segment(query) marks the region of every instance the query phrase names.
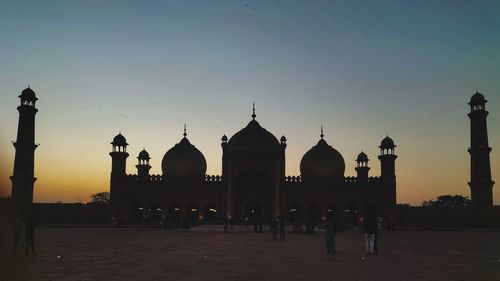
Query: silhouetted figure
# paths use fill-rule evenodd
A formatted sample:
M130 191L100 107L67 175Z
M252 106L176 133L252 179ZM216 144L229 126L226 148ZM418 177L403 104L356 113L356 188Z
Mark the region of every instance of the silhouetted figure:
M261 221L259 224L259 233L262 233L263 229L263 225Z
M226 219L224 219L223 224L223 232L226 233L228 232L228 220Z
M35 254L35 247L34 242L35 238L34 227L32 222L27 222L25 226L25 231L26 251L26 256L27 254L28 256L31 249L31 254Z
M328 255L332 255L336 254L336 247L335 243L336 243L335 239L336 233L336 224L334 220L330 219L325 222L325 234L326 250Z
M22 224L20 220L16 218L14 224L14 241L13 250L15 254L17 252L17 248L22 234Z
M375 253L374 249L375 241L375 234L377 233L378 229L378 228L377 224L375 220L369 219L370 220L365 220L365 222L363 226L363 228L365 235L366 253L371 254Z
M387 228L388 233L389 232L394 232L395 228L395 222L393 217L390 217Z
M377 223L377 227L374 238L374 253L378 253L378 237L379 231L381 228L381 221L378 221Z
M257 222L254 220L253 223L253 230L256 234L258 231Z
M271 226L271 230L273 237L274 240L276 240L276 237L278 229L278 220L276 217L272 222Z
M284 220L285 219L281 218L279 220L279 226L280 236L280 240L285 240L285 225Z

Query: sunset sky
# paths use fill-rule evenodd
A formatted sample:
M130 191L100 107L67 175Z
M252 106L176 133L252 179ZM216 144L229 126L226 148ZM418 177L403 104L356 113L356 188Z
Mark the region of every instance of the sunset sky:
M130 145L127 173L136 173L137 154L145 147L151 155L152 173L161 174L161 160L166 151L180 141L185 122L189 140L206 156L209 174L221 174L221 153L220 140L223 134L231 137L251 120L252 101L256 106L257 121L278 138L283 135L287 136L286 175L299 175L300 158L319 140L320 126L324 126L325 140L342 154L346 162L346 176L354 176L355 157L363 149L370 157L371 175L379 175L378 146L387 133L397 144L397 202L416 205L442 194L461 194L469 196L469 137L468 100L477 89L489 100L487 106L493 180L499 182L493 189L495 205L500 203L500 1L212 1L0 1L0 196L10 195L14 150L10 142L15 140L17 132L19 93L29 85L37 93L36 140L40 145L36 151L35 176L35 202L77 202L89 200L90 194L109 190L111 140L121 130Z

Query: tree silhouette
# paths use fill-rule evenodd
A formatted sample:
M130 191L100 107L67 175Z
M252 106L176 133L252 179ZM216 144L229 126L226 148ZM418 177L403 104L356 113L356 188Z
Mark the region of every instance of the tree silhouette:
M108 192L101 192L93 194L89 197L91 197L91 202L95 204L109 204L110 202L110 193Z
M422 206L425 207L449 208L459 208L470 207L471 205L471 201L467 196L457 195L441 195L443 196L438 196L436 200L431 200L422 202Z

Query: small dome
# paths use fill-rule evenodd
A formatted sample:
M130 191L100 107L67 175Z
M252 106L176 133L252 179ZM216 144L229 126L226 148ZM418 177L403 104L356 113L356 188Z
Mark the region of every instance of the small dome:
M467 104L472 105L484 105L487 101L482 94L476 91L476 92L471 98L469 103Z
M367 154L366 154L363 152L361 152L357 157L356 162L368 162L369 160Z
M167 151L162 160L162 171L164 176L205 176L207 166L205 158L201 152L193 145L189 141L185 136L181 141L169 150Z
M257 151L274 152L278 152L282 151L279 142L275 136L262 127L256 120L251 120L247 126L232 136L228 143L227 147L227 151Z
M327 143L322 137L317 144L304 154L300 164L301 175L305 178L315 177L342 178L344 177L345 167L345 163L341 154L335 149L329 145Z
M379 147L379 148L384 149L391 149L396 147L393 140L390 137L386 136L382 141L380 146Z
M36 97L35 92L29 87L25 89L24 89L19 97L20 98L23 100L30 101L34 101L39 100Z
M110 143L114 146L126 146L129 144L126 142L126 138L120 133L119 134L115 136L112 143Z
M144 149L143 149L139 154L137 158L141 160L149 160L151 159L148 152Z

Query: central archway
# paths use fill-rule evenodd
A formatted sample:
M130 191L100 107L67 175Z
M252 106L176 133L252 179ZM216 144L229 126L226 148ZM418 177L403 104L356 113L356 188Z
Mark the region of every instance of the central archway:
M268 175L257 169L249 169L237 177L235 184L235 213L237 217L236 219L242 222L251 222L252 220L256 222L268 222L272 220L272 182Z
M243 210L244 210L243 216L245 220L250 222L253 223L263 222L264 221L262 204L258 202L254 201L253 201L246 203Z

